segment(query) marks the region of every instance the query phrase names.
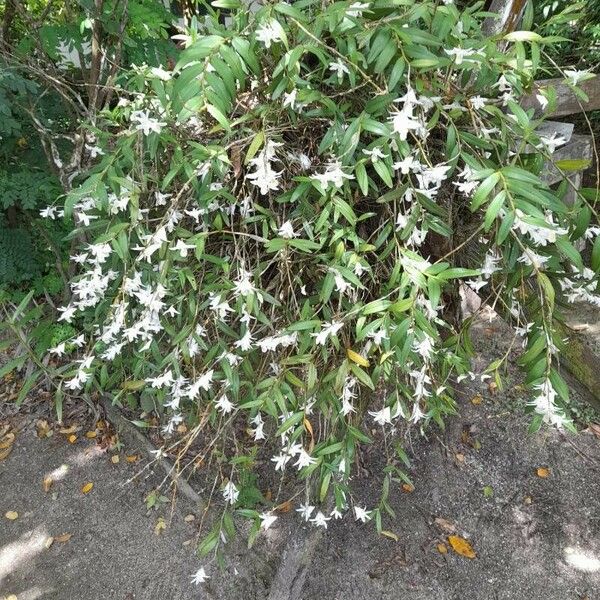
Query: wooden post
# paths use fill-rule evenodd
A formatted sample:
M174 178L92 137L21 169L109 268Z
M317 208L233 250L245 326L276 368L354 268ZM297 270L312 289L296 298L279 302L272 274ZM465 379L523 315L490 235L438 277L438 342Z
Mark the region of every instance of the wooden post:
M496 13L499 17L488 17L484 22L483 29L486 34L491 35L497 35L503 33L508 33L517 29L522 17L527 1L528 0L492 0L488 8L488 12Z

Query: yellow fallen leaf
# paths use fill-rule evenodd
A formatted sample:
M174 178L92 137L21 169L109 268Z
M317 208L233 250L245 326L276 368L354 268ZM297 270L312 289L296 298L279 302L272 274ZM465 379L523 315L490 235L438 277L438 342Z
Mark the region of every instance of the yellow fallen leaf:
M347 349L347 355L350 360L361 366L365 367L369 367L370 364L368 360L363 357L359 354L352 350L348 348Z
M5 517L9 520L14 520L18 519L19 515L16 511L8 511L5 513Z
M67 438L69 442L69 443L74 444L77 440L77 436L73 434L72 434Z
M401 487L402 487L403 491L407 492L408 493L412 493L414 490L415 489L413 485L408 483L403 483Z
M0 439L0 449L5 449L11 447L14 442L15 438L15 434L11 432L12 433L8 433Z
M12 451L13 447L11 446L8 447L8 448L1 450L0 451L0 460L5 460Z
M546 478L550 476L550 471L548 468L544 467L538 467L536 471L537 476L541 478Z
M46 477L43 481L43 488L45 492L49 492L50 489L53 483L53 479L50 477Z
M48 422L45 420L38 420L36 423L37 434L39 438L43 438L48 436L50 429Z
M54 540L55 542L64 543L68 542L71 539L72 535L71 533L64 533L60 535L55 537Z
M138 459L139 457L136 455L129 455L131 456L126 456L126 461L130 463L135 463Z
M448 541L453 551L462 556L472 559L476 557L476 554L469 542L463 538L459 536L453 535L448 536Z
M437 549L440 554L447 554L448 550L447 546L446 545L442 543L438 543L437 545Z
M399 537L394 533L388 530L383 530L382 529L381 534L397 542L399 541Z
M165 530L167 526L165 521L163 517L159 517L155 526L154 531L155 535L159 535Z
M293 505L291 501L292 500L287 500L275 507L274 510L282 513L286 513L290 511L292 509Z
M97 433L94 431L88 431L87 433L86 431L85 437L89 439L92 439L97 437Z
M120 460L120 459L119 455L113 455L111 458L111 462L114 464L118 464Z
M483 399L481 395L479 394L478 394L471 399L471 403L474 405L479 405L482 403Z
M88 494L92 489L94 485L92 482L89 482L82 486L81 491L84 494Z

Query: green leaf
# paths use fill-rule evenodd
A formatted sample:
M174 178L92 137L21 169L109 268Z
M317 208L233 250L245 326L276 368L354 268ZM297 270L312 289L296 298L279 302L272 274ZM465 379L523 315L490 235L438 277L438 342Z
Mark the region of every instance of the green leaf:
M543 37L540 35L532 31L514 31L505 35L504 39L511 42L525 42L523 41L532 42L539 42L543 41Z
M471 211L475 211L485 202L492 191L499 182L501 175L499 172L494 172L484 180L483 180L474 194L471 201Z
M303 420L304 416L304 411L300 411L295 413L284 421L276 431L276 437L282 434L295 425L299 423Z
M43 373L43 370L37 370L27 379L26 379L19 392L18 396L16 400L16 405L20 406L23 401L26 397L29 392L33 387L36 383L39 378Z
M590 166L592 161L588 159L563 159L555 162L555 166L561 170L567 172L576 172L581 171L586 169Z
M246 165L252 160L265 141L265 135L263 129L254 136L254 137L247 151L244 163Z
M356 178L362 193L364 196L368 195L368 179L365 167L363 163L357 163L355 168L355 172Z
M578 267L579 270L583 270L584 267L582 259L580 254L573 245L566 237L558 237L555 243L558 249L562 255Z
M361 368L356 364L350 361L350 368L358 380L372 390L375 390L375 387L369 375Z
M16 369L21 368L24 364L27 358L25 355L23 355L13 359L9 361L0 368L0 378L2 378Z
M231 127L229 121L225 116L218 108L211 104L206 103L205 107L206 109L221 126L221 127L227 131L231 131Z

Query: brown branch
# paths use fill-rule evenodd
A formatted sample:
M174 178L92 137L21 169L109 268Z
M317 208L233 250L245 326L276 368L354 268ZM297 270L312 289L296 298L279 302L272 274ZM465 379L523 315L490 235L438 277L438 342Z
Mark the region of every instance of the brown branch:
M0 44L0 46L4 47L8 49L11 47L10 38L12 22L16 13L16 0L6 0L5 3L4 15L2 25Z
M104 0L95 0L95 11L92 28L91 59L88 83L88 112L92 120L96 110L98 95L98 83L100 78L102 58L101 45L101 39L102 29L101 18L104 2Z
M103 106L108 109L114 93L114 82L121 64L123 39L125 30L128 20L128 0L124 0L123 10L122 12L117 44L115 49L114 58L112 62L111 69L101 93L99 95L98 106Z

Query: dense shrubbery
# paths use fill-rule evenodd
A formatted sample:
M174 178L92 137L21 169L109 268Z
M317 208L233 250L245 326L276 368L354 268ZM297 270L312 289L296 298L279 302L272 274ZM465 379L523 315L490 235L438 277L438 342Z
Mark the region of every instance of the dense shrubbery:
M255 510L254 473L257 457L268 457L276 471L292 472L307 485L307 503L301 515L318 527L352 507L356 519L373 520L381 531L390 478L404 478L402 436L407 426L424 427L455 411L452 386L465 377L494 377L500 386L506 356L499 357L482 373L470 373L469 319L461 319L458 288L469 285L515 325L514 344L523 345L534 429L544 422L567 427L568 390L558 371L559 340L552 323L558 301L583 299L598 302L599 232L593 193L568 206L562 200L569 184L551 190L540 175L561 140L535 132L556 100L552 88L538 95L539 111L524 112L518 100L539 72L541 53L554 40L521 30L505 37L506 49L481 31L481 3L461 11L450 2L273 3L250 13L235 0L218 0L175 37L182 46L173 65L148 60L109 78L88 107L88 121L75 144L85 158L65 178L66 203L42 211L47 220L75 223L71 238L80 241L72 255L71 300L60 309L60 320L78 329L50 351L73 360L52 373L61 394L82 394L100 389L121 403L157 415L167 449L195 448L195 459L214 456L225 501L254 522L251 540L276 517ZM382 426L388 441L384 489L379 507L355 506L349 481L359 445L369 443L372 425ZM201 553L212 552L234 529L229 508L201 546ZM582 240L594 244L591 265L585 265L575 245ZM116 55L114 30L103 32L106 53ZM573 86L591 75L573 69L565 74ZM334 511L322 508L330 496Z

